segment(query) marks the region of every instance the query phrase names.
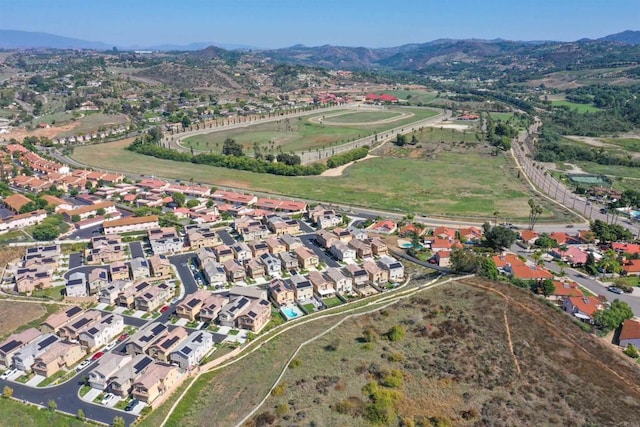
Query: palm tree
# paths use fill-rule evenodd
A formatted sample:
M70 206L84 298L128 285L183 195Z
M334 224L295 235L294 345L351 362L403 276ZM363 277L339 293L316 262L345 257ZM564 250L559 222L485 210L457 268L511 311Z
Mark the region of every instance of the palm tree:
M529 230L533 230L537 221L539 217L539 216L543 211L542 207L536 203L533 199L528 199L528 203L530 207L529 224Z
M499 211L494 211L493 213L495 226L499 225L498 224L497 221L498 219Z

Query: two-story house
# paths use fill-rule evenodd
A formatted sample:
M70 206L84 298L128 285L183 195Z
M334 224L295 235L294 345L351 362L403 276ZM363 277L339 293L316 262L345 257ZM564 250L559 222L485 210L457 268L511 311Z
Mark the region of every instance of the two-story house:
M295 291L291 286L289 282L280 279L276 279L267 285L268 294L271 301L277 306L284 306L291 305L295 303Z
M211 351L214 343L212 334L205 331L198 331L193 333L184 341L170 353L169 358L172 363L177 363L180 368L185 370L195 368L205 355Z
M296 255L299 267L306 270L318 266L319 262L319 256L311 250L305 246L302 246L294 249L295 256Z
M322 298L327 298L335 296L335 289L332 283L323 273L316 271L311 271L308 276L310 282L312 283L314 292Z
M353 289L353 281L351 277L345 275L340 268L330 267L325 271L325 275L329 281L333 284L334 289L339 293L343 294L347 293L351 293Z
M313 286L309 280L301 275L297 274L292 276L288 279L295 293L296 298L297 302L302 303L313 299Z

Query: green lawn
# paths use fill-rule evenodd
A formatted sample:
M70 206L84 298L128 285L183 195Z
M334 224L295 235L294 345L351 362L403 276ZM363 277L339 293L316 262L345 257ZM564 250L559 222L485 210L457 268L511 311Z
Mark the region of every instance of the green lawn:
M24 231L18 230L13 230L1 235L0 236L0 245L12 243L25 242L31 242L34 240L28 236Z
M399 117L401 113L397 111L371 111L361 112L355 111L344 114L334 117L327 117L325 121L339 123L343 123L347 124L352 123L357 123L377 121L388 119L395 117Z
M341 298L336 297L333 297L329 298L325 298L322 300L327 307L330 308L343 304L342 300L339 299Z
M410 104L415 105L419 103L424 104L428 104L436 99L437 99L437 92L418 90L393 90L389 91L384 91L379 93L384 93L389 94L395 96L399 99L404 101L408 101Z
M63 284L62 286L59 286L46 289L38 290L34 290L32 296L37 297L43 297L59 301L63 299L62 291L66 288Z
M596 107L592 104L582 104L568 101L564 100L553 100L551 102L553 107L560 106L566 106L573 110L573 109L577 109L578 113L583 113L600 111L600 109Z
M507 122L513 117L513 113L511 112L490 112L489 115L491 116L492 120L500 120L503 122Z
M2 398L0 401L0 413L2 413L2 425L8 427L39 427L43 426L54 427L78 427L85 426L88 424L73 417L59 413L40 409L37 406L21 404L14 400Z
M182 144L195 150L217 153L221 152L224 139L231 138L243 146L246 151L253 152L256 142L263 153L278 153L279 146L284 152L309 150L332 145L337 145L396 127L415 122L438 114L436 110L414 108L408 109L397 108L389 111L373 112L352 112L353 110L336 110L321 114L315 113L305 117L286 119L239 128L192 136L184 139ZM341 112L349 113L344 115L347 121L352 121L354 116L358 116L357 122L364 121L362 117L372 120L379 120L397 115L402 111L414 113L412 117L383 124L361 125L350 125L346 122L342 125L323 125L309 120L327 115L327 121L339 122L342 118L333 115Z
M304 304L303 306L305 310L309 313L313 313L315 311L315 307L314 304L310 303L308 304Z
M328 202L342 203L401 212L428 212L432 215L488 217L495 211L499 211L501 216L525 219L528 215L527 201L530 196L529 191L517 176L514 166L505 153L495 156L483 156L470 151L460 154L447 152L439 153L437 158L428 160L380 157L358 162L349 168L339 177L288 177L234 170L152 158L122 149L128 144L120 142L75 148L73 158L81 162L99 168L166 177L216 185L227 186ZM544 216L549 217L552 213L547 210Z
M636 152L640 152L640 139L636 138L603 138L602 141L606 143L618 146L626 150Z

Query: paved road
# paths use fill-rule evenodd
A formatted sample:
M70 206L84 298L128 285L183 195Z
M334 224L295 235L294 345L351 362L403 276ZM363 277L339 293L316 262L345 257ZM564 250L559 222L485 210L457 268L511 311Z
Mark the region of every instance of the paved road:
M183 285L185 289L185 295L191 294L196 292L198 288L197 284L188 265L191 258L196 257L193 253L183 254L168 257L170 262L177 270Z
M230 246L236 243L238 242L232 237L228 231L224 230L220 230L219 229L218 234L225 245Z
M145 254L141 243L142 242L136 241L129 243L131 257L134 258L140 257L144 258Z
M101 234L102 227L101 223L93 226L78 230L74 231L65 238L67 239L90 239L95 236Z
M298 236L302 241L304 245L311 249L319 258L321 262L324 262L327 266L332 267L340 267L339 262L326 252L317 244L315 242L315 234L306 234Z
M306 233L315 233L315 229L310 226L305 222L302 220L297 220L298 224L299 222L301 232Z
M69 257L69 261L68 270L72 270L81 266L82 266L83 255L79 252L73 252L75 253L71 253Z
M81 265L81 266L71 269L71 268L66 272L65 272L63 276L65 280L68 280L71 274L79 272L84 273L87 277L93 269L99 268L103 268L109 271L109 265Z

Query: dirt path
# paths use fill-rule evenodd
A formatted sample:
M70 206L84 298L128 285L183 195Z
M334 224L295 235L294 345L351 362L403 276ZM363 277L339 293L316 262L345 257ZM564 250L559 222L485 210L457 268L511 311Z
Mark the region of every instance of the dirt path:
M640 153L628 151L622 147L614 144L605 143L598 138L593 137L579 136L569 135L571 136L567 136L567 139L579 142L595 147L606 148L613 149L621 151L625 151L625 153L629 155L633 158L640 158Z
M416 114L409 112L400 112L400 115L375 121L361 122L333 122L326 119L328 118L357 113L370 111L373 112L384 112L388 110L375 109L371 108L363 109L358 108L350 112L339 112L329 115L325 115L322 117L313 117L309 118L309 122L331 126L361 126L385 124L392 123L401 120L413 117Z
M375 158L379 156L371 155L367 155L366 157L358 160L353 161L341 166L324 171L320 176L323 177L335 177L342 176L345 169L357 162L366 160L371 158Z

